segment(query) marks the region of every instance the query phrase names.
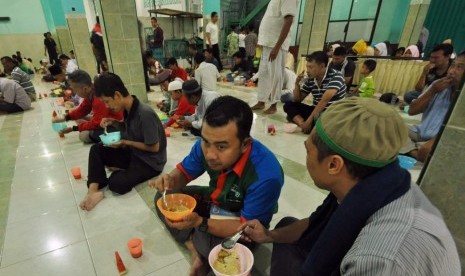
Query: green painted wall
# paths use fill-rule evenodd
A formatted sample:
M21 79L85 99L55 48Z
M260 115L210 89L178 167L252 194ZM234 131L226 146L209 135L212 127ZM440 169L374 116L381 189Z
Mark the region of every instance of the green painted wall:
M85 14L85 10L83 1L81 0L61 0L62 6L62 10L64 13L65 14ZM72 9L73 7L75 10L74 12ZM135 1L133 0L126 0L129 1ZM59 0L53 0L56 1L61 1Z
M435 45L441 43L446 39L451 38L457 54L464 50L465 50L465 18L464 14L465 8L465 1L461 0L432 0L425 20L424 25L429 31L429 38L425 49L425 53L428 54ZM443 19L447 18L447 20Z
M67 24L63 10L62 1L60 0L45 0L48 1L50 6L54 22L54 23L56 27L61 26L67 26Z
M48 31L47 21L44 15L41 3L40 1L32 0L0 0L0 16L8 16L12 19L9 21L0 23L0 34L16 34L39 33L43 33Z
M221 16L220 14L221 6L220 0L204 0L203 3L203 15L210 17L211 12L215 11L218 12L218 15Z
M54 32L55 30L55 24L53 18L53 13L52 15L50 4L48 0L41 0L42 9L44 14L47 25L50 32Z
M382 4L375 32L373 38L373 42L376 43L388 40L392 43L397 43L399 42L409 9L410 1L402 0L385 0Z

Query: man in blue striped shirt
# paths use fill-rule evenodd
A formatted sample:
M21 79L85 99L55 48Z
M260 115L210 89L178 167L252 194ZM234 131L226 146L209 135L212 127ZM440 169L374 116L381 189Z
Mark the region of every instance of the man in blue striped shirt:
M35 89L32 83L29 75L19 68L17 64L11 57L5 56L1 58L1 62L4 68L5 72L9 73L11 77L12 81L13 80L22 86L29 97L30 97L31 101L35 101L36 100L36 96Z
M304 133L310 133L316 120L323 111L333 103L344 98L346 93L346 87L344 78L341 73L328 67L328 58L327 54L321 51L317 51L307 56L307 61L306 70L308 78L301 88L300 83L304 75L302 74L297 77L293 97L294 101L284 104L284 110L287 114L287 119L295 123L300 127ZM310 106L301 102L311 93L313 97L313 105Z

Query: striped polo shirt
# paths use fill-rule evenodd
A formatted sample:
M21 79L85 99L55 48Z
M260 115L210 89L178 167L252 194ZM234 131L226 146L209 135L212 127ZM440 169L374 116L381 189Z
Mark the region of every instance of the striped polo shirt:
M343 258L340 268L341 275L400 275L457 276L461 275L461 268L456 246L452 237L438 209L429 201L416 184L412 183L409 191L401 197L380 209L369 218L351 248Z
M28 94L35 94L35 89L32 83L29 75L23 71L17 66L12 70L11 75L11 79L20 84Z
M336 89L337 92L328 103L325 108L329 107L331 104L344 98L346 94L346 87L344 78L341 73L331 68L327 67L325 75L323 78L321 86L318 85L316 78L310 79L310 78L305 82L300 91L305 94L312 94L313 98L313 105L316 106L322 98L324 93L328 89Z

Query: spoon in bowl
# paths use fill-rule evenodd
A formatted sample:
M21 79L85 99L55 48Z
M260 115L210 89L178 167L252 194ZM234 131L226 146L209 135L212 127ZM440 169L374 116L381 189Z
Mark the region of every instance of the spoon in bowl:
M240 238L244 230L241 230L231 237L224 239L222 243L221 244L224 249L232 249Z
M162 198L163 204L166 210L168 210L168 204L166 198L166 192L167 190L165 189L162 194Z
M107 135L108 135L107 129L106 125L104 129L104 134Z

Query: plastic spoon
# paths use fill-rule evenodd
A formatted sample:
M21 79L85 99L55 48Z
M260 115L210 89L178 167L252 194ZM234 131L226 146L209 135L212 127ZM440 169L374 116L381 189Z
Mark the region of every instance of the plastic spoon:
M168 205L166 199L166 190L164 190L162 194L162 198L163 204L166 210L168 210Z

